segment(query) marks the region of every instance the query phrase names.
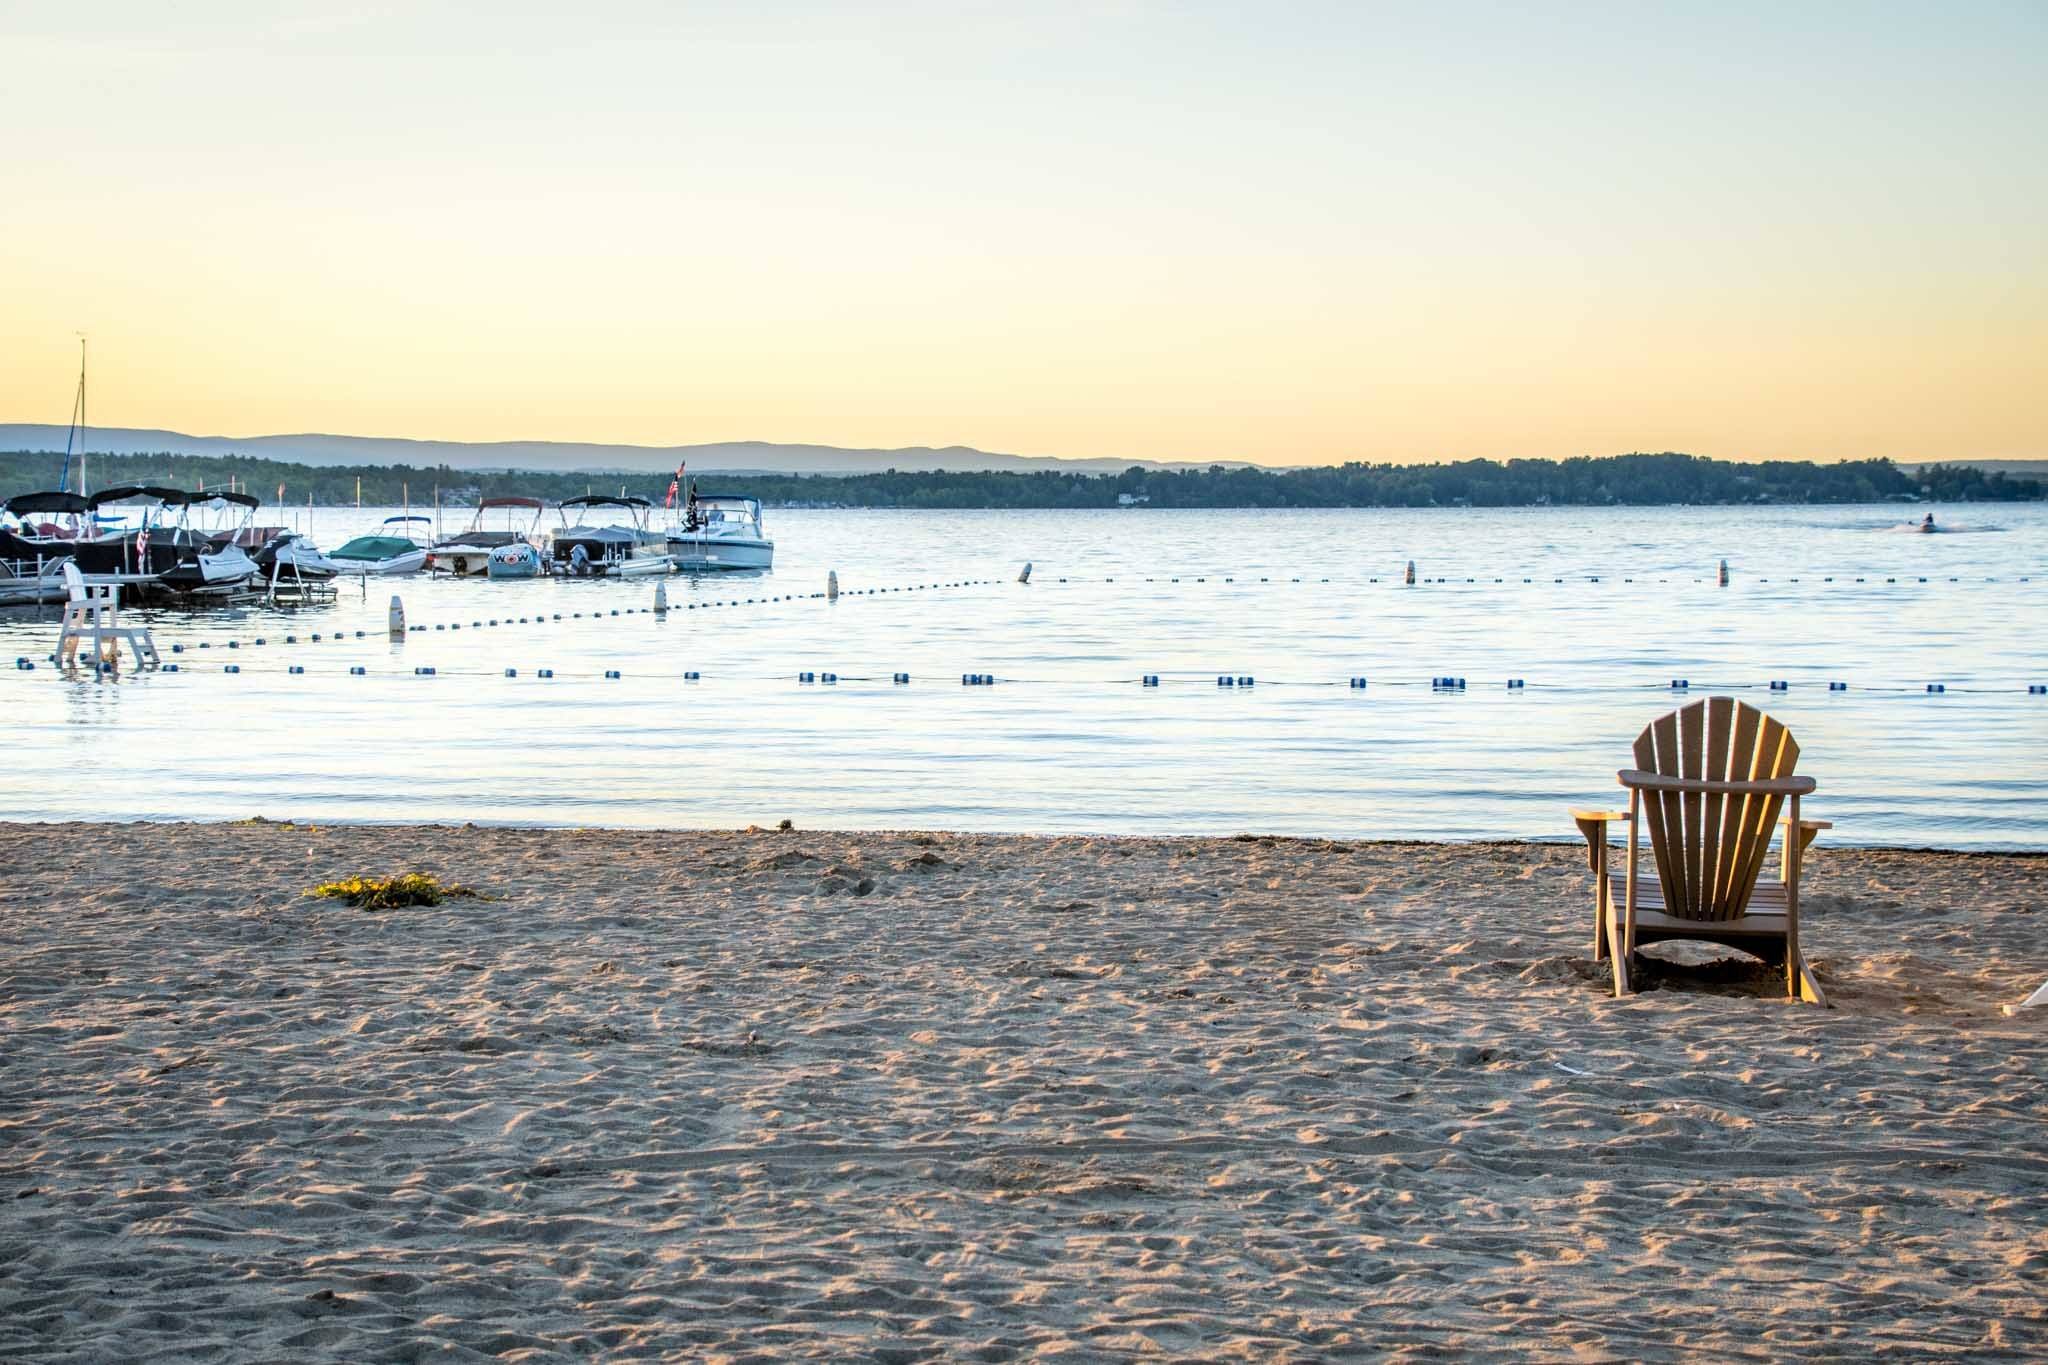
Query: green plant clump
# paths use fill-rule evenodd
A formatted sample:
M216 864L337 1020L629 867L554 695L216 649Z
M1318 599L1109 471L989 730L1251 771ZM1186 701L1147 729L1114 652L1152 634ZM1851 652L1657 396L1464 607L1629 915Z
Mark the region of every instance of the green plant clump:
M407 873L381 879L356 876L315 886L305 894L312 897L344 900L353 907L374 910L437 905L449 899L494 899L471 887L459 884L447 884L428 873Z

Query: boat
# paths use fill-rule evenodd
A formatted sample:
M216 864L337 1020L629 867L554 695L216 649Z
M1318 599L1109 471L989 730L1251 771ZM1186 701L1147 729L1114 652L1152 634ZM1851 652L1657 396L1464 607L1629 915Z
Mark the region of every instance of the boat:
M652 504L646 499L634 496L587 495L564 500L557 506L564 524L552 533L550 549L554 572L575 577L638 577L671 573L675 567L665 532L650 529L647 523ZM625 525L617 522L600 526L569 522L572 510L581 518L599 508L615 508L625 512Z
M431 524L431 517L410 514L386 518L379 533L357 537L327 554L326 558L335 565L339 574L350 576L393 576L415 573L426 565L429 549L412 537L411 523Z
M487 574L492 552L501 548L531 544L545 505L541 500L526 497L509 496L483 499L479 503L471 525L462 533L439 540L430 547L427 564L430 571L469 576ZM486 512L506 510L505 525L502 529L485 529ZM534 514L529 518L518 514L529 510Z
M179 551L172 565L157 569L158 535L149 533L147 521L139 535L149 537L149 563L158 586L175 594L220 596L247 589L257 574L257 566L242 544L252 533L254 515L261 502L254 496L234 491L205 491L185 495L182 502L159 502L159 526L172 506L179 507L177 524L170 538ZM196 516L202 521L208 513L234 523L210 529L191 525ZM235 519L234 508L241 509L239 519Z
M746 495L692 492L686 501L684 519L667 533L667 545L679 568L686 571L743 569L764 570L772 567L774 542L764 534L760 500Z
M32 571L39 562L70 557L77 542L91 536L91 509L88 499L74 492L50 490L25 493L8 499L0 508L16 522L13 526L0 525L0 561L16 566L17 570Z
M233 539L236 531L212 532L192 526L193 509L242 507L246 526L259 502L246 494L194 492L162 486L118 485L101 490L85 500L87 523L96 526L107 520L107 508L138 501L145 504L138 526L124 526L69 542L68 551L82 573L89 575L121 575L140 582L143 591L161 590L179 595L228 595L246 588L257 572L253 560Z
M486 562L486 573L489 579L520 579L542 576L546 569L546 561L537 547L529 543L521 542L492 549Z
M323 554L310 538L294 531L282 530L261 544L250 554L261 576L268 581L274 577L286 580L330 580L342 572L340 566Z

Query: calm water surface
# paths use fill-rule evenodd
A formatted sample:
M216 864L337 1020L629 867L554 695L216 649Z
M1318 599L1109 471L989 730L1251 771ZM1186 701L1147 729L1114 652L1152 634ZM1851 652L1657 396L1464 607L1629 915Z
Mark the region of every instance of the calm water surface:
M680 827L795 821L807 827L1484 838L1570 835L1569 804L1612 801L1635 732L1672 703L1671 679L1752 700L1792 726L1837 842L1988 848L2048 848L2048 698L2026 693L2048 676L2048 507L1935 507L1949 535L1904 532L1925 508L1116 512L772 512L778 568L766 576L667 580L672 612L652 617L653 584L385 580L320 607L147 613L178 673L69 681L42 661L55 644L54 613L0 612L0 656L39 664L0 672L7 818L269 818ZM313 534L330 548L387 513L316 512ZM393 592L416 624L455 627L387 640L383 622ZM1407 560L1441 583L1401 586ZM829 568L850 595L818 601ZM839 674L837 685L799 685L799 671ZM1465 677L1464 692L1432 690L1437 675ZM962 687L961 673L996 674L994 687ZM1253 688L1218 688L1222 673L1256 678ZM1735 581L1716 587L1713 567L1725 556Z

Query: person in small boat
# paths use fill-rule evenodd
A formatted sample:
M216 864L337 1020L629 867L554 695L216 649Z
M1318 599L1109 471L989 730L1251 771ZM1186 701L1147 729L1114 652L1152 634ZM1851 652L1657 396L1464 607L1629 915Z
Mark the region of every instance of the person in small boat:
M1919 529L1925 533L1934 533L1936 529L1935 524L1935 520L1932 513L1928 513L1925 517Z

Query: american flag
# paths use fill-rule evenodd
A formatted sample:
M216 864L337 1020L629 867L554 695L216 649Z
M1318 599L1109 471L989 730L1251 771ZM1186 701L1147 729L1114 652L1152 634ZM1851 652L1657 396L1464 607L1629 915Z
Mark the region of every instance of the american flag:
M680 491L681 483L684 477L685 464L679 463L676 473L667 490L664 504L666 508L673 508L676 504Z

